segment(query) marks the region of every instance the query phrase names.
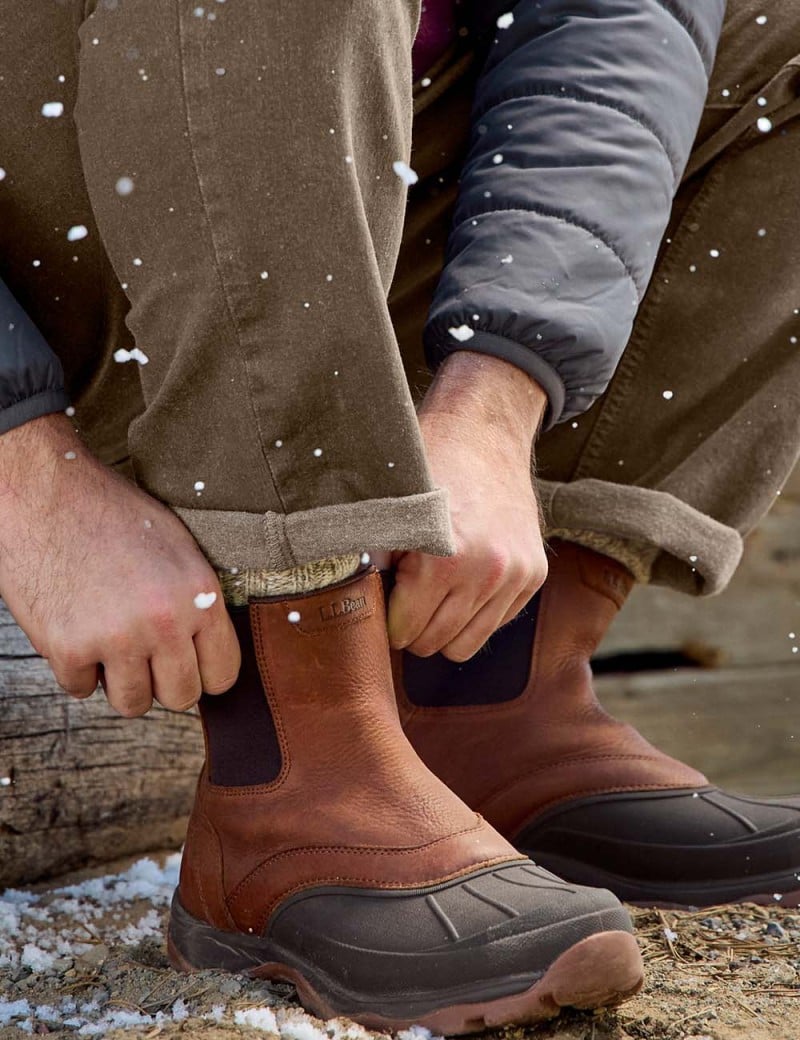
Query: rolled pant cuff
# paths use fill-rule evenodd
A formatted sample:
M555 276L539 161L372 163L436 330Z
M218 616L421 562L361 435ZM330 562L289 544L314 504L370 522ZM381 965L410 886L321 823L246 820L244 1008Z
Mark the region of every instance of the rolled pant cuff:
M437 556L454 555L455 549L450 521L447 490L436 490L399 498L375 499L332 505L286 514L267 512L263 514L175 507L174 511L188 528L211 563L218 568L257 568L279 571L325 558L364 551L414 550Z
M741 535L735 530L704 514L667 492L591 479L581 479L566 483L539 481L539 486L545 522L545 533L557 531L568 540L570 531L593 531L642 546L648 553L653 547L659 550L650 570L651 582L695 595L711 595L721 592L728 584L740 560L743 546Z

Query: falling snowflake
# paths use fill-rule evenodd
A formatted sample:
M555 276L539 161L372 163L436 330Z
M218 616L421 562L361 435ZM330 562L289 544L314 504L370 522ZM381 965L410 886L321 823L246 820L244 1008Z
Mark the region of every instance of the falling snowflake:
M666 400L671 400L674 396L674 392L671 390L664 390L662 393L662 397Z
M68 230L67 235L68 241L72 242L82 240L88 236L88 229L83 225L75 225Z
M768 117L764 116L758 119L756 125L758 130L763 133L769 133L773 128L773 123Z
M288 613L287 618L289 622L293 624L297 624L301 619L301 615L298 611L294 610Z
M42 106L41 113L45 118L57 118L64 114L64 106L62 102L47 102Z
M195 481L193 486L195 491L200 492L205 489L205 481L200 480Z
M406 186L410 187L417 183L419 178L416 172L405 162L401 160L396 160L392 165L393 170L398 177L403 181Z
M127 176L122 176L116 181L115 188L116 192L121 196L126 196L132 193L134 189L134 183L131 177Z
M113 356L115 361L119 363L123 363L134 360L141 365L146 365L149 361L148 357L139 347L135 347L129 351L124 348L120 348L115 351Z
M512 12L508 12L501 15L497 18L496 23L497 27L501 29L508 29L514 22L514 16Z
M448 329L448 333L455 339L460 342L465 342L471 339L475 334L473 329L467 325L464 324L458 327L452 327Z
M200 593L195 596L193 602L196 607L201 610L207 610L217 601L217 592L208 592L206 593Z
M0 181L2 181L6 176L6 171L4 168L0 167Z

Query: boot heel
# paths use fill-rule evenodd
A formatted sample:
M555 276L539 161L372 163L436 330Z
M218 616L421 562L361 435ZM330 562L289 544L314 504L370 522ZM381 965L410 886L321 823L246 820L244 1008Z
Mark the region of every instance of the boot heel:
M265 958L257 953L257 947L264 946L264 940L259 937L222 931L192 917L182 906L177 891L172 900L167 939L167 951L169 960L174 969L187 974L213 968L235 973L247 973L262 964Z

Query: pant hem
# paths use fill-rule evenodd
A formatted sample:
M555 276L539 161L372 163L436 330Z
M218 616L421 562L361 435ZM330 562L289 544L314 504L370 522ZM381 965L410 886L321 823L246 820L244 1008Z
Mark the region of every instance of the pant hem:
M188 528L211 563L218 568L257 568L278 571L326 558L364 551L414 550L437 556L452 556L455 552L449 512L448 493L444 488L398 498L375 499L327 506L286 514L267 512L262 514L174 507L174 511Z
M667 492L591 479L581 479L568 483L540 481L539 486L545 520L545 535L558 531L560 537L569 540L569 532L593 531L641 545L647 552L656 547L658 552L651 565L650 580L652 584L664 585L694 595L714 595L724 590L734 573L742 556L743 542L739 532L706 515Z

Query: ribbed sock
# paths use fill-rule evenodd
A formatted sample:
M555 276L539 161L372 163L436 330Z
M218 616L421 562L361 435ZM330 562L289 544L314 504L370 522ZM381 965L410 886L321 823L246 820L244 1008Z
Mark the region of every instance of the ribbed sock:
M650 582L653 563L661 550L656 546L646 543L619 537L608 533L589 530L547 530L547 539L556 538L577 544L611 558L627 569L639 584L646 584Z
M355 574L362 562L367 562L361 554L351 554L345 556L323 559L282 571L273 571L258 569L235 569L218 572L225 602L230 606L245 606L250 599L281 595L289 595L317 591Z

